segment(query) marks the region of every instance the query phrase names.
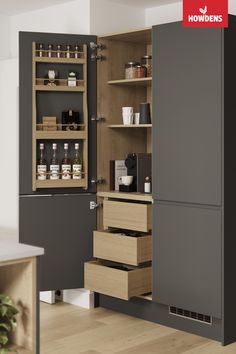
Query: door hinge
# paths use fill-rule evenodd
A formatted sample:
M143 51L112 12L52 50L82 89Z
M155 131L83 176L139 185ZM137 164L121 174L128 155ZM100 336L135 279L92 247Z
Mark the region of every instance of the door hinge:
M91 183L94 184L103 184L105 181L105 179L101 177L97 178L99 179L93 178L91 179Z
M93 116L91 117L91 121L95 122L99 122L107 120L104 118L106 117L101 117L103 116L99 117Z
M101 205L100 203L93 202L95 201L90 201L90 210L94 210L102 206Z
M91 60L94 61L98 60L102 61L106 60L106 57L102 55L97 55L96 53L92 53L94 54L91 54Z
M104 44L100 43L90 42L90 48L93 50L102 50L106 49L106 46Z

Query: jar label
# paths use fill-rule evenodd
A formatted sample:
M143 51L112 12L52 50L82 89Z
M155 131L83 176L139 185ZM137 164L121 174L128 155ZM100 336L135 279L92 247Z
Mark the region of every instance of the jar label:
M38 165L37 168L38 180L46 180L46 178L47 166L45 165Z

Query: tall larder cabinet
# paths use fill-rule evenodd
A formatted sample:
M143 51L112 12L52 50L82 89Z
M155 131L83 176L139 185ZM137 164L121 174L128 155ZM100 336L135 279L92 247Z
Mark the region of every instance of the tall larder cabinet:
M21 39L21 69L25 74L21 80L21 144L21 158L24 151L28 162L24 166L28 173L24 184L24 172L21 167L22 194L33 194L30 198L23 195L20 199L20 239L46 248L46 261L43 265L42 274L44 281L42 289L51 290L80 287L82 282L86 288L96 292L100 306L106 307L148 320L211 338L227 344L235 340L236 334L234 327L236 289L233 279L236 264L234 254L236 244L235 237L234 209L236 169L234 161L235 140L234 135L234 120L235 108L234 89L236 78L236 46L234 38L236 33L236 21L234 16L229 16L229 29L184 29L180 22L155 26L149 29L100 37L72 36L71 40L87 46L87 62L88 124L86 134L80 135L80 139L87 139L88 149L87 185L73 186L57 185L45 196L48 189L37 188L32 193L32 151L31 101L26 99L32 90L32 78L23 59L32 57L32 42L70 42L70 35L23 33ZM110 160L124 160L129 153L152 153L152 194L110 191ZM152 124L123 126L121 116L121 106L133 106L136 112L141 102L151 103ZM124 79L124 64L131 60L138 61L145 53L153 56L153 77L132 79ZM50 93L51 98L38 87L38 103L40 112L51 107L61 110L63 101L68 99L69 92L64 93L60 101L53 101L58 92ZM68 231L66 225L67 219L50 218L50 210L56 210L59 214L68 200L73 220ZM82 102L73 91L70 103L75 106ZM72 135L62 135L60 139L73 140ZM64 270L62 277L58 276L57 266ZM36 133L40 139L46 139L45 133ZM56 225L56 234L48 232ZM49 140L56 139L52 133ZM44 232L39 231L42 224ZM37 72L42 75L42 68ZM78 232L77 223L81 225Z

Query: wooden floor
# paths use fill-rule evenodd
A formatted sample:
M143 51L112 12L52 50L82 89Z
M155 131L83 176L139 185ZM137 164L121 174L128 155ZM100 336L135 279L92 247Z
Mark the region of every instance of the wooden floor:
M92 310L87 310L63 303L55 305L41 304L41 354L49 354L49 353L62 354L150 354L236 354L236 344L231 345L223 348L219 343L212 341L193 335L132 317L101 308L97 308Z

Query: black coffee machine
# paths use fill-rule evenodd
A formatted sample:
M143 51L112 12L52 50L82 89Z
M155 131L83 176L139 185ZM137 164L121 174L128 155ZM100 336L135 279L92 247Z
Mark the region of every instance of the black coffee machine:
M130 153L125 160L125 164L127 168L127 175L130 176L134 176L133 181L131 185L130 186L120 185L119 187L119 191L122 192L144 192L144 188L145 178L149 177L150 180L152 174L151 167L152 154L150 153Z

